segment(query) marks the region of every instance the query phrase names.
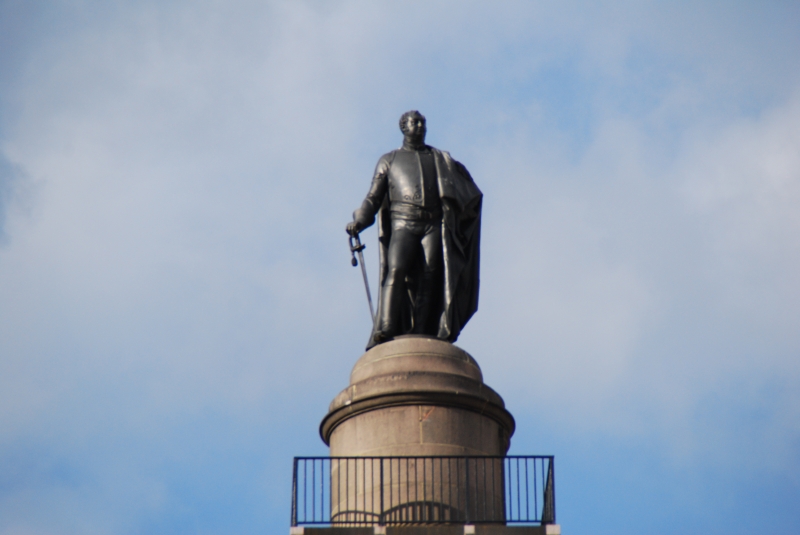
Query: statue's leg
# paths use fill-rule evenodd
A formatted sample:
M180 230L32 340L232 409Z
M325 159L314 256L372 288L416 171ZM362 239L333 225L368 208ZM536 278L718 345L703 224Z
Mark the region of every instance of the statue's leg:
M405 279L409 270L414 264L419 250L420 236L401 225L394 225L387 255L387 274L382 289L381 309L379 313L379 327L376 333L376 342L382 342L402 333L400 322L401 308L407 300L405 284Z
M442 239L440 227L436 225L429 225L421 241L423 256L423 272L421 277L415 313L415 333L437 335L439 326L439 318L441 314L442 280Z

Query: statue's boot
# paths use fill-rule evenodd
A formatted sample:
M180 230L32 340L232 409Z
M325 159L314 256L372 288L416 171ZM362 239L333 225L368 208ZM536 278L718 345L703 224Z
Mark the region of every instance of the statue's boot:
M389 284L382 288L381 310L379 311L380 323L374 335L374 342L381 343L390 340L399 333L399 310L402 287L401 285Z

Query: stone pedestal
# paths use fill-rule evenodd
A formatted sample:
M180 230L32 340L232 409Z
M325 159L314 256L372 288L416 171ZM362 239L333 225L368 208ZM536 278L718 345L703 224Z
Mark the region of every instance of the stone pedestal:
M439 522L462 522L480 512L487 521L503 522L505 507L502 456L506 454L515 424L501 397L484 383L478 363L468 354L452 344L428 337L408 335L374 347L358 360L351 373L349 386L334 399L320 427L321 436L330 447L331 457L359 457L335 462L331 468L331 514L333 520L341 522L365 522L380 516L394 522L424 518ZM420 457L452 457L448 459L385 459L389 457ZM463 456L497 456L497 459L455 459Z

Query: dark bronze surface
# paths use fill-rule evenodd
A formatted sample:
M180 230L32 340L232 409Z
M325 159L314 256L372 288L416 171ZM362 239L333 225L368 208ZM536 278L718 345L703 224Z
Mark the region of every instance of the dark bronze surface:
M461 330L477 309L479 284L479 250L482 195L466 168L447 153L425 144L426 120L418 111L410 111L401 116L400 127L404 135L403 146L382 156L377 165L369 192L346 229L352 237L378 220L380 271L380 288L376 316L367 348L404 334L427 334L453 343Z

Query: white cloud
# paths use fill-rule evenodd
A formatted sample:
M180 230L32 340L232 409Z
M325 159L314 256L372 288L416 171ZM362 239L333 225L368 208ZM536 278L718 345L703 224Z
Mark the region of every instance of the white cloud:
M800 383L798 324L800 320L800 248L796 239L800 229L797 212L800 171L797 100L792 100L755 118L736 119L713 128L703 125L686 132L674 157L669 158L642 121L610 119L599 126L592 143L580 161L571 165L533 139L518 140L490 155L491 167L505 182L492 188L501 201L489 201L486 230L484 270L488 273L475 335L464 335L486 359L497 388L534 415L580 433L579 429L637 435L659 433L682 459L736 463L759 451L769 457L773 471L796 465L798 399L792 394ZM735 438L743 425L760 431L743 440Z

